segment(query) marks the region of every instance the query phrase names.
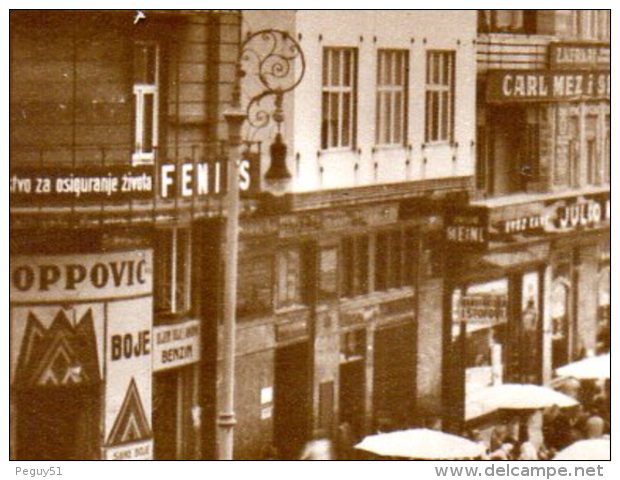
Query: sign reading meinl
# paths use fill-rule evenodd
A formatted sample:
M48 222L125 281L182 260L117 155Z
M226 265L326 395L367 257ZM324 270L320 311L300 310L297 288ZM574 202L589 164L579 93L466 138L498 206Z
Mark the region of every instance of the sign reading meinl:
M465 210L451 211L446 212L445 229L445 238L448 243L462 247L484 248L488 242L488 218L487 213L482 209L476 209L471 207Z
M559 71L533 70L503 70L489 72L487 84L487 101L495 103L534 102L539 101L565 101L575 99L588 99L592 100L609 99L611 91L611 76L609 72L590 72L557 70Z
M575 42L563 43L551 43L549 46L549 61L551 69L586 69L591 70L595 69L610 70L610 47L608 44L590 43L579 43Z

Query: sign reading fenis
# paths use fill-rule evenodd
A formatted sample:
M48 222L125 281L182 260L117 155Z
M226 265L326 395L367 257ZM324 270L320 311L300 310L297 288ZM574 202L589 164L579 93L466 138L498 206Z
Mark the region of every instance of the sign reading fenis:
M556 71L538 70L503 70L499 71L490 71L487 80L487 100L492 103L536 102L545 101L565 101L578 99L601 100L609 100L611 92L611 76L609 72L589 72L560 70Z

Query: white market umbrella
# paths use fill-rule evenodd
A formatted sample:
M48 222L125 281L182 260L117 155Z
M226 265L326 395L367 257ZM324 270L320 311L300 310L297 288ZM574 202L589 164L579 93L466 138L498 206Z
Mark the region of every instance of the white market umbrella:
M571 460L578 460L582 461L593 460L610 460L610 451L611 447L610 440L606 439L590 439L586 440L581 440L576 442L557 453L553 460L562 460L566 461Z
M439 460L472 459L479 457L485 453L485 447L468 439L439 431L424 429L412 429L368 436L354 448L362 450L382 456L416 459Z
M532 410L550 407L555 405L562 408L570 407L578 405L577 401L571 397L547 387L531 384L502 384L481 389L473 394L477 402L483 405L488 409L493 410L505 409L512 410Z
M587 358L567 365L559 368L556 371L557 375L561 377L570 377L578 379L610 379L610 365L611 363L610 354L606 354L600 356Z

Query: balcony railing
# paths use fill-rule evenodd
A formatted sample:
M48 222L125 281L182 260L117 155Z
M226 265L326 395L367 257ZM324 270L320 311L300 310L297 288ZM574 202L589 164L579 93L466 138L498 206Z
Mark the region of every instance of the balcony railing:
M546 67L548 63L548 45L554 38L550 36L507 33L490 33L479 35L477 41L477 58L478 72L483 73L492 69L541 69Z

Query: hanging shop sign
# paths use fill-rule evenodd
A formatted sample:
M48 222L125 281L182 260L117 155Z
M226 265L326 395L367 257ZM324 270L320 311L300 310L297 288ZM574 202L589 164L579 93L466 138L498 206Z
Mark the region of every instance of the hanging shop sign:
M191 320L183 323L171 325L161 325L153 328L153 370L158 371L181 367L195 363L200 360L200 322L197 320Z
M472 208L465 210L448 210L446 213L445 225L444 229L445 235L445 239L448 243L458 245L462 247L481 248L485 248L488 243L488 214L486 209L478 209Z
M487 77L487 101L494 103L534 102L547 101L594 100L609 99L611 92L611 76L609 72L591 72L559 70L555 71L539 70L499 70L490 72Z
M481 293L477 294L464 295L461 302L461 321L465 321L469 324L486 325L491 326L506 322L507 316L507 295L501 294L485 293L487 294Z
M50 205L83 204L108 201L113 202L149 199L153 197L155 184L152 168L136 168L125 166L53 167L21 167L11 168L9 176L10 206Z
M591 70L596 69L609 70L611 57L609 44L574 42L563 42L559 43L551 43L549 46L549 64L551 69L586 69Z

